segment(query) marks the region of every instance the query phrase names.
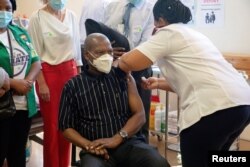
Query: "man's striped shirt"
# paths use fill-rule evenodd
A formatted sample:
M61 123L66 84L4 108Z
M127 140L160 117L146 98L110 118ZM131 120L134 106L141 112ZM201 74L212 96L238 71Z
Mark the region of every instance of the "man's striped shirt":
M60 103L59 126L60 130L64 130L68 128L72 128L79 132L82 136L90 140L94 140L100 138L111 137L117 133L125 124L131 115L129 107L128 100L127 84L124 73L118 69L113 68L109 74L105 74L100 76L92 76L85 71L79 75L68 81L63 90Z

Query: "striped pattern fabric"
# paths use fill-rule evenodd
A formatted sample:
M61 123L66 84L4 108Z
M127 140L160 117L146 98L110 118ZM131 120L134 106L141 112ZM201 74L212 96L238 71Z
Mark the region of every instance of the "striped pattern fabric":
M90 140L94 140L100 138L111 137L119 131L125 124L131 115L128 103L127 84L124 73L118 69L113 68L109 74L104 74L100 76L92 76L85 71L80 74L69 81L65 86L62 93L60 105L59 122L59 127L62 131L68 128L72 128L79 132L82 136Z

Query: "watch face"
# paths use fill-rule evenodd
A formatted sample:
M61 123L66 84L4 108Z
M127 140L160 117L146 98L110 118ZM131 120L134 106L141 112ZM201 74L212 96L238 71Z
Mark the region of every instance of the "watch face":
M128 136L127 132L123 131L120 131L119 133L122 138L126 139Z

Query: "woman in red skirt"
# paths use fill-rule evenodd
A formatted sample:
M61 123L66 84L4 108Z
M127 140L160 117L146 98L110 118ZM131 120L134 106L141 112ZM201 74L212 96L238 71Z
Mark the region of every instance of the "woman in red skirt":
M64 85L67 81L78 73L82 64L81 58L80 43L77 19L72 11L65 8L66 0L57 1L53 0L44 0L44 7L35 12L31 18L30 21L28 30L32 38L34 46L41 58L42 64L42 70L37 80L37 92L39 97L41 113L44 121L44 167L68 167L70 158L70 144L64 138L58 130L58 115L60 96Z

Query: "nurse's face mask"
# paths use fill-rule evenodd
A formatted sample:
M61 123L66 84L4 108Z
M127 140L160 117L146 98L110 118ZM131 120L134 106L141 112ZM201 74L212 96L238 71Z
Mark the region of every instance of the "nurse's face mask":
M67 1L68 0L49 0L49 3L51 7L55 10L62 10L64 8Z
M0 28L6 28L12 20L13 16L12 12L8 11L0 11Z
M102 72L106 74L108 74L110 71L112 66L113 60L113 56L109 55L111 54L106 53L102 55L99 57L94 56L94 54L89 51L87 52L94 58L92 63L89 59L89 63L94 67L100 72Z

